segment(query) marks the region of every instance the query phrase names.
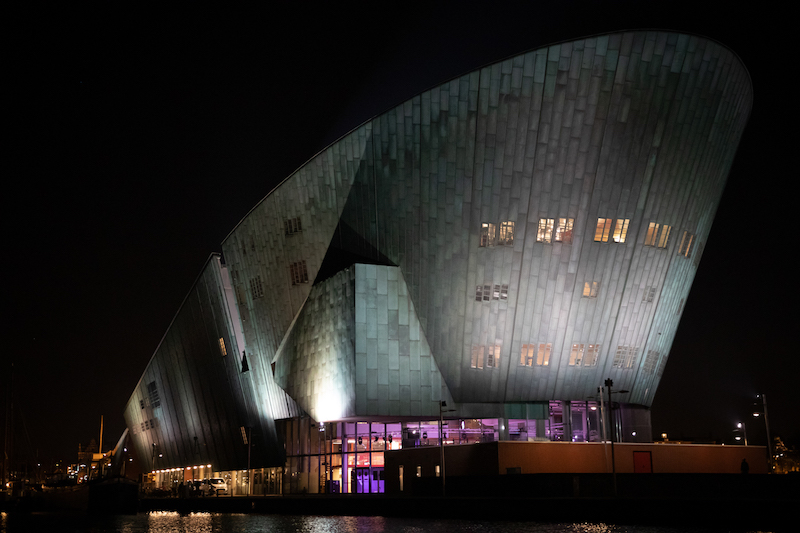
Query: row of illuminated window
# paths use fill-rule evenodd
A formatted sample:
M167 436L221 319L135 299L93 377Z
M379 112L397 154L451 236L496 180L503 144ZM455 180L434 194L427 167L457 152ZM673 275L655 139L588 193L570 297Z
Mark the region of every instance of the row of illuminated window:
M572 241L574 222L574 218L560 218L556 219L546 218L540 218L537 227L537 236L536 241L543 243L561 242L569 245Z
M559 242L568 244L572 242L574 223L574 218L539 218L536 241L543 243ZM499 223L499 232L498 226L492 223L482 223L480 237L480 247L501 246L512 246L514 242L515 224L512 220Z
M530 367L538 366L543 367L549 366L552 347L552 343L533 343L529 344L523 344L521 352L520 365ZM568 365L576 367L582 366L587 367L597 366L599 360L600 344L593 344L573 343L571 347ZM613 368L630 369L635 367L638 354L638 347L625 345L617 347L612 364ZM645 361L644 371L651 374L654 372L659 358L659 352L650 350Z
M475 300L478 301L503 300L507 300L508 296L508 284L493 284L495 285L486 284L484 285L476 285Z
M479 247L502 246L512 246L514 241L515 225L514 221L505 221L500 223L498 233L496 224L488 223L482 223L480 235Z
M529 367L534 366L549 366L550 358L552 347L552 343L523 344L521 352L520 365ZM569 360L568 362L569 366L596 366L598 361L600 346L599 344L590 344L574 343L571 347Z

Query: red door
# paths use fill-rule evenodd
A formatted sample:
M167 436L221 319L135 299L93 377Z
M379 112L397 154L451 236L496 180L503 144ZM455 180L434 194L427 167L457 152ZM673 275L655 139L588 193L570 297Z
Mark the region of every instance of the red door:
M634 451L633 454L634 469L634 473L652 473L652 459L650 451Z

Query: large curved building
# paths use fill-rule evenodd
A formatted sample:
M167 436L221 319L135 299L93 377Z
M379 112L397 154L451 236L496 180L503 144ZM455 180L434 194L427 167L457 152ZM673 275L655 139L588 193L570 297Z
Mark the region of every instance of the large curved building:
M602 440L597 391L611 377L621 406L613 418L623 440L651 441L649 412L752 101L749 75L734 53L710 39L677 33L640 31L604 35L545 47L481 68L433 88L363 124L309 160L254 207L222 242L222 255L211 258L154 355L127 407L126 420L141 458L150 458L152 471L201 466L219 472L266 466L259 484L282 474L284 489L317 492L316 477L352 493L363 483L379 483L384 450L438 443L441 401L447 402L443 437L447 445L488 440Z

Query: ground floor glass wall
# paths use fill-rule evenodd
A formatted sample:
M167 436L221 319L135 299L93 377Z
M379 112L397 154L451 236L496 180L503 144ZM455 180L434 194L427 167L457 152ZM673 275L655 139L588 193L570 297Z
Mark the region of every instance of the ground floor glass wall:
M384 451L420 447L439 446L442 438L447 446L500 441L551 441L596 442L603 440L600 404L591 401L573 402L554 401L549 403L546 419L520 418L444 419L441 434L439 420L391 421L347 421L318 423L307 417L277 421L279 433L284 439L287 456L282 479L282 491L286 494L347 493L379 493L384 491Z

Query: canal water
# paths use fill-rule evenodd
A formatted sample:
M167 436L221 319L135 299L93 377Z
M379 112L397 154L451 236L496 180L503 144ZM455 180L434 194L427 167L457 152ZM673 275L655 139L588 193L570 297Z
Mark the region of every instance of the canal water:
M19 514L2 512L0 516L0 533L34 532L93 533L260 533L354 533L358 532L397 533L548 533L572 532L577 533L707 533L730 530L686 527L664 527L617 525L598 523L551 523L496 521L437 520L406 518L319 516L294 516L222 513L193 513L182 515L176 512L152 512L133 515L99 516L74 514L34 513Z

